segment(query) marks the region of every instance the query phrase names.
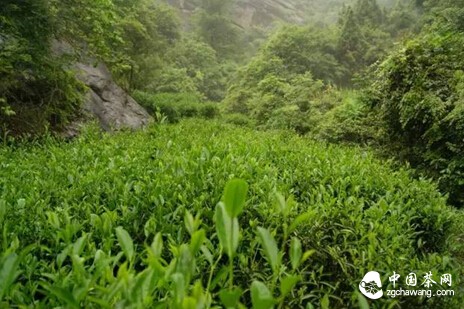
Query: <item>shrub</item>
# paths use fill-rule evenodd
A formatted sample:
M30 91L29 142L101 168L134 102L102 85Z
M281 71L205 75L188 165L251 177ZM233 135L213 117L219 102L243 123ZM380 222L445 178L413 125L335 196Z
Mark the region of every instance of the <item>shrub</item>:
M250 127L254 127L254 122L247 116L243 114L239 113L227 113L229 114L225 114L223 118L226 123L228 123L240 126Z
M388 163L377 161L369 152L308 141L288 132L263 132L195 119L183 121L175 125L157 125L145 132L100 135L91 130L72 142L45 141L42 145L26 144L0 148L0 160L5 177L0 177L0 229L3 235L0 247L0 273L3 279L0 291L1 307L33 306L41 308L62 307L110 307L143 308L155 305L173 308L236 306L238 301L246 307L269 308L274 304L292 308L305 307L337 308L358 306L357 285L368 270L379 270L385 288L392 287L387 277L394 272L401 274L433 272L434 276L444 273L453 273L453 287L461 284L460 251L448 246L448 240L461 234L453 225L457 218L429 180L412 180L408 170L392 170ZM375 301L375 307L461 308L462 293L452 297L409 297L394 299L386 297Z
M166 116L169 122L178 122L180 118L196 117L213 118L219 115L219 108L217 103L209 102L202 102L199 97L193 94L185 93L166 93L152 94L139 91L134 92L134 98L152 114L159 112L165 116Z
M393 54L377 68L373 75L374 81L366 93L366 101L384 123L388 145L398 157L408 160L411 164L439 181L441 189L450 194L450 201L456 205L464 205L464 185L462 181L464 174L464 122L463 94L464 84L464 53L462 49L464 42L464 34L444 32L432 32L410 42L402 49Z
M48 2L43 0L33 0L22 1L19 5L16 1L4 0L0 9L0 121L1 125L0 130L5 130L0 135L11 133L15 135L28 134L41 134L49 127L57 129L78 113L82 100L83 86L67 68L68 63L51 55L50 44L53 34L52 13L49 9Z
M219 116L219 111L218 104L216 103L211 102L207 103L203 103L200 107L199 109L200 111L199 112L202 117L209 119L215 118L215 117Z
M343 91L331 91L329 95L323 96L320 101L326 106L325 112L320 114L314 121L316 125L315 129L310 133L313 137L335 143L345 143L368 144L378 146L382 136L381 131L382 125L373 113L369 113L369 108L364 103L357 92ZM332 104L329 103L330 99L332 99Z

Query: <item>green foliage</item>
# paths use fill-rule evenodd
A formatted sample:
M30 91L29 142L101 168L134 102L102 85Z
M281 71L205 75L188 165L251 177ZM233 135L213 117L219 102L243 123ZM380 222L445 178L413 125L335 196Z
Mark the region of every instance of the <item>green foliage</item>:
M150 114L154 115L159 112L166 117L169 122L178 122L180 118L191 117L196 117L196 116L210 119L219 116L219 108L218 103L210 102L202 102L198 96L194 94L184 93L163 93L153 94L137 91L135 91L134 96L138 103L145 107Z
M221 58L229 58L238 55L237 51L239 39L239 31L237 27L230 18L229 13L229 7L232 2L231 0L199 0L200 4L194 16L194 24L196 28L196 32L201 39L215 50Z
M288 73L293 74L303 74L309 71L316 79L320 79L329 82L334 82L338 80L342 73L335 55L336 51L336 35L328 29L323 29L313 26L300 27L298 26L283 26L275 35L270 38L263 51L265 57L275 57L282 61L282 64Z
M57 128L75 114L81 102L82 85L75 79L73 74L63 67L62 61L50 55L50 44L53 34L53 18L46 1L23 1L19 4L14 1L4 1L0 9L0 120L2 124L2 129L14 134L27 132L32 133L42 132L48 127Z
M380 272L385 283L392 272L403 273L415 272L452 273L458 287L460 283L458 238L462 236L457 216L428 180L412 180L409 171L392 169L388 163L378 161L369 152L311 142L288 132L261 132L195 119L172 125L156 125L143 132L125 132L110 136L88 128L73 142L62 142L47 138L40 143L18 142L10 147L0 147L0 160L4 177L0 177L0 226L2 240L0 246L0 303L2 307L29 306L40 308L63 307L147 308L153 306L173 308L209 308L221 306L269 308L273 305L283 307L354 307L361 303L356 286L367 271L374 269ZM462 303L461 294L454 297L383 299L375 301L375 307L399 306L404 307L459 308ZM221 246L226 250L228 257L223 256Z
M155 79L156 73L164 68L166 49L172 46L179 37L178 22L172 10L165 5L146 0L121 1L117 0L79 1L74 0L66 1L57 0L43 1L5 1L0 9L0 115L2 122L2 130L12 133L29 133L40 134L48 127L55 129L76 116L82 100L81 95L85 88L75 79L74 73L70 71L72 58L93 59L106 62L124 88L129 89L146 87L148 81ZM63 52L54 46L70 45L69 51L74 57L57 56ZM165 78L165 85L177 77L170 72L173 78ZM195 91L197 87L192 83L190 90Z
M120 19L117 26L121 33L121 38L122 46L115 50L124 57L123 61L112 66L113 72L119 77L119 81L129 90L136 89L144 89L149 86L152 81L157 79L159 71L162 71L168 61L166 50L169 50L174 47L176 42L181 37L180 28L180 22L175 14L174 10L164 4L147 0L136 0L126 1L114 0L118 15ZM107 62L114 63L114 59L103 59ZM170 82L165 80L166 84Z
M253 309L268 309L273 308L275 301L272 295L272 294L264 283L258 281L254 281L251 286L251 293L252 303Z
M315 129L311 132L311 136L317 139L320 139L335 143L345 143L368 144L374 146L378 146L382 139L382 123L374 113L369 113L369 108L362 100L359 94L353 91L341 91L334 89L327 92L319 98L320 104L326 105L325 109L319 108L323 111L314 117Z
M168 54L164 50L165 55L163 59L159 64L161 68L157 71L153 71L153 76L145 81L145 85L139 89L155 92L189 92L196 93L208 100L219 102L223 99L229 78L234 66L229 62L219 62L215 50L206 44L191 38L185 37L170 48Z
M323 86L322 81L313 79L312 71L321 72L330 72L326 65L336 65L327 51L322 50L318 52L310 48L317 46L318 41L314 38L325 38L315 30L293 26L281 28L269 42L251 62L240 70L228 92L225 103L229 112L249 114L256 121L257 125L268 128L290 128L304 134L310 129L305 120L313 111L311 102L322 92ZM332 59L325 61L320 57L327 57ZM323 43L321 49L326 48ZM285 50L292 50L286 53Z
M251 127L255 127L255 125L252 119L245 115L240 113L228 113L223 115L222 119L227 123L233 124L239 126Z
M394 37L399 37L408 36L409 31L415 32L419 27L420 8L414 3L417 1L406 1L406 3L402 1L397 1L392 9L388 13L386 17L386 30Z
M393 44L394 39L410 29L411 24L404 25L400 22L407 17L397 16L400 9L405 8L404 12L415 16L413 9L400 6L388 11L382 10L375 0L359 0L352 6L345 7L339 18L338 27L306 26L284 26L274 33L258 53L248 64L238 71L237 76L233 79L225 100L229 112L247 114L256 120L258 126L269 128L289 128L303 134L312 130L326 111L320 111L317 102L326 99L324 85L351 85L353 77L383 57ZM396 18L396 24L392 22Z
M464 172L464 163L463 159L464 150L462 141L464 137L463 122L463 103L462 91L464 87L462 70L464 55L460 47L464 42L464 36L460 33L430 33L410 42L402 49L394 53L384 62L379 66L373 74L374 82L367 92L367 101L371 106L374 113L378 114L384 123L390 149L399 157L407 160L413 165L439 181L442 191L450 193L450 202L456 205L460 205L464 202L462 177Z
M93 56L103 59L111 59L116 56L119 61L120 55L115 47L121 46L122 36L121 30L118 26L118 17L114 1L99 0L95 1L91 0L70 0L66 1L58 0L50 0L49 5L47 9L50 15L53 25L52 31L55 37L70 43L80 52L84 49Z
M386 17L375 0L357 0L353 6L345 8L340 17L339 23L340 27L340 34L338 42L338 51L340 60L346 68L348 73L343 82L349 85L350 81L354 74L358 73L384 56L386 52L392 44L392 40L389 33L386 32L385 25Z

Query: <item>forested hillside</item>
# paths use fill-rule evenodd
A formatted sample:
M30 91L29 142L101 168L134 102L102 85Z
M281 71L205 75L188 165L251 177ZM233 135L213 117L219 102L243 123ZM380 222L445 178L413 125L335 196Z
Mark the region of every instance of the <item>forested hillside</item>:
M325 308L463 308L464 255L464 0L286 0L2 0L0 11L0 308Z
M353 0L334 0L330 1L312 0L292 0L288 1L272 0L225 0L228 4L232 19L236 25L244 29L250 30L253 28L269 28L278 22L286 22L298 24L302 24L306 22L316 23L320 22L335 23L340 9L343 4L351 4ZM187 18L198 10L202 8L202 1L194 0L166 0L173 6L180 9Z

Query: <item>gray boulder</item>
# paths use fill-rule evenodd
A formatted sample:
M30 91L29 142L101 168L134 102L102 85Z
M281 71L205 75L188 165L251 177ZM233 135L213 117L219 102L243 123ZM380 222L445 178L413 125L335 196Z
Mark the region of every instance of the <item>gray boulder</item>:
M95 59L80 57L81 61L73 64L72 69L76 71L78 79L84 83L88 88L83 107L83 117L72 122L63 130L62 135L65 137L73 137L79 134L80 127L82 123L92 118L97 120L103 130L108 131L123 129L130 129L134 130L143 128L152 121L152 118L142 106L141 106L120 87L114 81L111 74L106 65L102 63L95 66L89 63L95 63ZM78 58L73 47L68 42L56 40L52 42L52 48L53 54L57 57L65 57Z
M107 131L123 129L126 128L136 130L144 127L151 122L152 118L143 107L142 107L120 87L113 81L111 74L108 69L103 63L95 66L78 62L75 66L77 72L77 76L89 89L83 107L84 111L96 118L102 128Z

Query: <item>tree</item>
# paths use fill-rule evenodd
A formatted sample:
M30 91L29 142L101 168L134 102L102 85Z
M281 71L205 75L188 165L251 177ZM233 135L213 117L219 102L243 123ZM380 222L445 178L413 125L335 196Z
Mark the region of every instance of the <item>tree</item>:
M156 4L148 0L28 0L20 1L4 0L0 9L0 97L0 116L10 131L29 126L31 132L47 126L58 126L71 118L78 112L84 88L69 69L71 59L56 54L60 53L52 50L52 45L71 45L75 58L93 59L107 63L118 79L128 89L135 87L143 87L164 61L166 49L174 43L179 36L178 23L172 10L165 5Z
M229 17L228 9L232 1L230 0L201 0L199 9L196 11L194 19L197 33L201 39L212 47L217 52L219 57L230 58L237 54L237 50L239 39L239 33L237 28Z
M270 38L264 49L264 54L268 57L276 57L282 60L283 64L287 71L293 74L302 74L308 71L316 78L329 82L336 83L343 74L342 69L335 56L336 52L336 34L330 29L325 29L314 26L301 27L299 26L284 26Z
M25 131L36 132L48 126L56 127L66 121L78 110L81 100L79 91L83 89L72 73L63 68L62 60L51 55L51 42L56 33L56 28L49 2L44 0L26 0L21 2L4 0L0 9L0 119L3 125L1 129L5 129L13 133L20 133Z
M284 26L275 33L252 60L247 65L240 69L227 94L225 101L229 111L247 114L254 118L259 126L275 128L292 128L303 134L310 130L311 123L310 116L318 112L312 101L320 94L324 87L324 83L328 84L336 82L342 74L342 69L335 58L335 35L329 30L325 31L316 27Z
M464 53L462 49L464 42L464 32L450 32L448 26L438 27L439 31L425 30L420 37L409 42L401 49L393 53L377 67L372 76L371 85L367 90L366 99L373 113L383 121L388 147L400 158L406 160L429 176L438 180L442 191L450 193L450 202L455 205L464 205L464 189L462 180L464 176L464 71Z
M344 9L341 14L339 23L340 33L338 44L338 57L347 69L348 73L345 78L344 84L349 85L353 76L383 57L391 44L392 46L392 40L389 33L384 30L383 23L386 17L375 0L358 0L353 7L349 7Z
M113 71L118 74L120 80L126 87L129 91L133 89L143 89L154 80L165 65L167 55L166 51L171 49L180 38L180 24L172 8L164 4L155 3L149 0L139 0L125 1L117 0L118 15L121 17L119 23L123 45L121 49L124 61L119 65L114 66Z

